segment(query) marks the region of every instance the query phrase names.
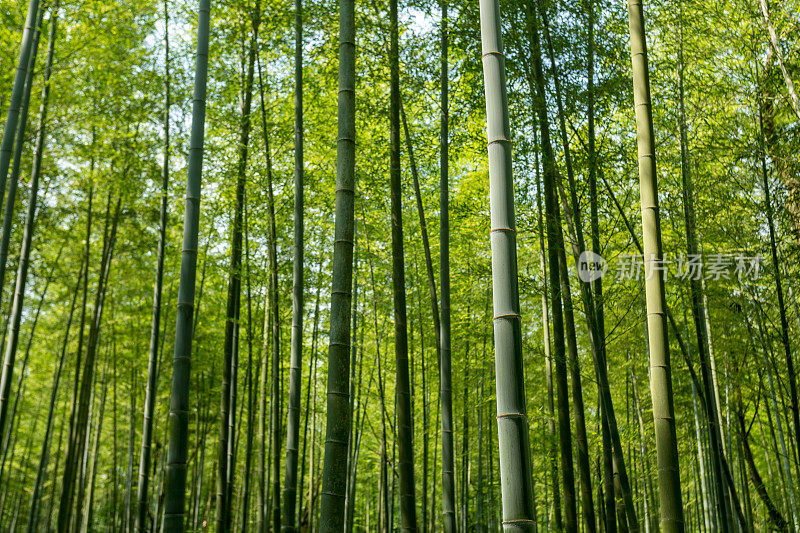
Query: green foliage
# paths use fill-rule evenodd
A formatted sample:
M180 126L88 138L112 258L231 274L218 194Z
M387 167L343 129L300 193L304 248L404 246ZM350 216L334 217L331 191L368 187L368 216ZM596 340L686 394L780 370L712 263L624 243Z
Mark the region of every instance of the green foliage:
M160 196L164 84L163 23L160 3L98 0L62 3L34 242L19 348L24 350L47 275L53 272L32 344L0 483L0 524L26 522L31 489L38 465L48 398L82 261L90 189L94 188L87 316L90 316L103 245L103 224L107 200L122 194L122 213L101 326L91 427L96 428L103 386L107 387L91 530L123 530L130 482L134 499L137 459L129 472L128 456L138 457L146 375ZM759 167L758 101L765 114L767 161L794 355L800 330L794 293L800 290L800 124L792 113L784 80L770 47L757 3L654 0L645 4L664 254L673 261L686 250L678 132L678 28L684 36L688 140L695 189L697 235L707 259L713 254L762 256L761 278L705 280L724 435L740 500L748 495L756 530L771 524L739 450L737 415L740 401L764 487L785 517L791 517L773 435L765 359L775 376L778 403L788 422L788 372L782 356L779 315ZM457 513L468 512L467 524L499 528L499 455L496 434L489 246L488 164L477 1L450 7L450 270ZM638 516L659 513L653 487L657 475L642 288L635 280L616 279L616 267L627 254L638 254L605 180L640 240L638 178L626 8L623 3L596 2L596 110L601 254L612 266L604 280L608 374ZM204 170L196 286L197 324L194 333L189 402L189 483L186 492L190 528L214 517L214 436L217 430L237 149L251 3L238 0L212 6ZM389 154L388 1L360 2L356 6L356 219L358 222L358 348L365 414L355 499L355 530L374 529L379 491L381 403L375 357L379 347L390 441L395 428ZM305 0L305 313L303 334L301 424L310 409L300 524L308 523L309 487L318 523L326 402L336 192L338 1ZM528 72L532 57L518 0L501 1L513 152L522 343L536 513L540 529L553 528L541 303L546 273L540 270L536 161L542 162ZM173 107L170 118L172 148L161 335L163 339L154 420L151 516L160 517L190 128L197 2L169 0ZM274 170L282 383L288 383L291 325L294 85L291 3L266 2L259 49ZM417 494L421 498L423 442L428 441L428 516L418 518L440 527L441 508L438 366L418 217L405 147L402 150L406 293ZM420 175L435 272L439 272L439 3L427 0L400 2L400 90ZM583 222L589 218L586 3L547 3ZM262 124L254 114L247 171L248 255L252 289L252 325L242 312L241 349L253 344L253 376L270 353L270 329L267 326L269 206ZM677 443L687 529L699 530L704 521L694 410L706 432L702 404L694 404L691 377L674 330L668 332L672 361ZM77 310L57 399L49 472L44 483L41 519L54 497L56 509L67 439L80 326ZM602 454L596 384L575 271L569 252L591 464ZM0 117L6 117L26 8L23 2L0 0ZM27 131L2 303L11 301L28 195L36 123L32 116ZM798 0L787 0L770 6L789 75L800 84ZM675 262L664 287L690 362L698 372L688 281L675 277ZM321 289L315 380L310 379L316 291ZM546 59L547 100L552 125L557 124L552 72ZM238 357L239 409L245 399L246 351ZM244 438L238 440L237 491L250 472L244 472ZM38 110L42 76L36 76L30 109ZM560 142L554 142L558 167L565 174ZM797 446L790 424L782 423L789 445ZM461 487L462 465L469 464L467 487ZM284 425L289 386L282 385ZM470 424L467 446L462 449L465 420ZM423 428L423 409L429 410L429 428ZM399 491L389 486L399 510Z

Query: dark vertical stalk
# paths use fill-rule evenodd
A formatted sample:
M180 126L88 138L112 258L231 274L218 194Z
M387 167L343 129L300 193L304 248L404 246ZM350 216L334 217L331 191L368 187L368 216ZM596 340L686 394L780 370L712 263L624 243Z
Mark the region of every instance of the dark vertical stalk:
M189 387L191 346L193 334L192 322L193 318L199 224L205 120L209 30L210 22L210 0L199 0L195 77L189 157L180 280L178 293L175 341L169 420L169 444L166 462L165 485L165 504L163 529L170 533L183 531L185 526L185 500L187 473L188 445Z
M453 438L451 355L449 221L449 125L448 14L448 0L441 0L441 36L440 103L441 107L440 130L440 280L441 300L439 382L440 390L442 449L442 504L444 533L452 533L456 532L455 487Z
M41 454L36 479L32 491L27 533L32 533L37 530L39 510L41 503L41 492L48 465L50 452L50 438L54 412L56 404L61 374L66 356L66 351L81 281L81 272L79 272L76 285L71 303L65 330L64 338L58 362L55 366L53 381ZM49 518L43 526L49 529ZM82 261L81 270L86 266ZM51 36L54 31L51 25ZM63 431L63 423L59 432Z
M39 12L39 0L29 0L26 19L20 47L19 58L12 88L2 141L0 145L0 198L5 194L8 171L11 162L12 150L17 132L17 126L21 111L21 103L25 89L34 39L34 35L37 30L37 16Z
M733 526L728 493L722 474L721 464L724 444L721 435L721 431L709 360L709 340L707 335L705 310L703 299L703 288L700 280L692 276L690 280L691 307L697 339L698 355L703 383L710 439L712 485L716 493L717 513L721 532L730 531ZM687 125L684 97L683 24L681 19L678 60L679 108L680 150L681 156L681 172L683 191L683 205L686 233L686 246L687 256L691 258L698 255L694 202L694 190L691 172L687 130Z
M350 431L349 394L350 320L351 305L355 183L355 10L353 0L341 0L339 4L339 76L336 208L332 282L330 339L327 392L327 420L323 469L320 533L338 533L343 530L347 469L347 454Z
M535 96L535 108L538 117L543 149L545 220L547 239L547 248L550 304L552 312L554 349L554 360L561 468L561 488L563 492L564 520L564 527L569 532L577 530L577 512L576 508L569 408L566 356L564 316L562 306L562 297L566 297L561 286L560 257L563 253L563 238L556 186L558 178L550 135L545 100L545 89L538 24L536 12L528 6L527 14L534 66Z
M6 199L0 245L0 295L4 284L11 229L13 224L13 216L16 193L21 164L22 149L24 144L30 99L35 69L35 64L40 38L43 9L38 16L25 81L24 91L21 104L20 119L17 125L17 131L14 144L14 157L11 174L11 178ZM12 310L9 319L11 329L9 337L6 342L5 356L0 377L0 435L4 435L8 416L8 405L13 376L13 371L17 348L19 322L21 318L22 307L18 305L16 292L19 288L19 276L22 271L22 260L20 260L18 270L17 287L12 303ZM22 280L22 293L19 298L24 298L25 280ZM27 259L26 257L24 275L27 276ZM28 235L28 255L30 244L30 235ZM38 174L35 178L38 186Z
M588 68L587 79L588 148L589 166L590 226L593 253L601 255L600 243L597 184L597 162L594 103L595 93L594 87L595 13L594 0L588 0L588 31L587 60ZM614 516L616 503L613 497L612 484L613 473L612 462L612 447L610 431L608 425L608 413L601 407L604 401L600 400L601 410L603 471L606 516ZM604 369L607 365L606 360L604 308L602 277L598 277L592 284L593 292L595 327L595 346L599 346L598 354L599 363ZM616 528L615 520L606 521L606 531L614 532Z
M238 333L241 296L241 273L244 205L248 154L251 126L251 108L257 46L258 30L260 22L260 3L257 0L251 20L251 38L247 62L246 78L242 90L239 130L237 173L233 227L231 238L231 259L229 271L224 350L223 373L222 378L220 440L218 457L217 498L216 522L218 532L223 533L230 529L233 517L231 510L235 464L230 464L234 445L231 428L235 426L235 404L236 386L234 374L237 370L234 363L239 344L233 340Z
M169 27L169 12L167 0L165 0L163 10L165 29L164 41L165 55L165 74L164 87L165 91L164 124L164 149L162 167L162 176L156 273L155 277L148 366L148 372L143 419L142 439L139 466L139 476L137 490L137 499L138 509L136 521L136 531L144 531L146 527L148 496L149 473L151 462L151 447L155 401L157 392L158 355L163 279L168 206L170 140L169 122L171 101L170 82Z
M413 443L413 429L408 352L407 312L402 213L401 172L400 156L401 146L399 45L398 14L398 0L390 0L390 49L389 53L390 87L390 114L391 146L390 157L392 256L392 276L394 313L396 378L395 391L399 461L401 523L403 531L416 531L417 527Z
M800 407L798 403L797 381L789 338L789 331L780 265L778 257L773 209L771 201L765 150L765 141L762 106L759 104L759 157L761 166L762 182L770 239L770 250L779 309L781 330L781 342L784 349L784 353L787 369L787 379L789 386L792 419L795 432L795 440L800 442ZM795 528L800 527L797 522L798 518L794 512ZM794 488L788 488L793 492Z
M92 530L93 512L94 506L95 488L101 437L107 392L107 371L104 371L102 393L100 396L100 402L98 406L97 426L95 432L95 441L91 448L92 461L88 478L88 491L85 507L80 511L83 515L81 533L85 533Z
M560 493L558 481L557 448L555 434L555 413L554 392L552 374L552 362L548 297L548 282L546 258L547 254L544 239L544 228L542 212L542 191L538 152L535 152L535 168L537 188L537 225L539 240L540 268L542 275L542 289L541 303L543 342L543 350L545 362L545 372L547 391L547 437L549 461L548 474L553 487L553 512L556 524L556 529L563 529ZM535 144L539 145L537 135L534 131ZM549 517L549 510L545 516ZM547 526L551 525L548 519ZM547 476L544 482L547 483Z
M242 513L241 528L242 533L248 533L250 512L249 506L251 487L250 478L255 419L253 382L254 378L253 365L252 296L250 270L249 237L249 221L247 205L245 200L244 227L245 255L247 302L247 336L248 358L246 373L247 389L247 428L245 458L245 471L244 491L241 502Z
M359 287L358 270L359 263L358 256L358 220L355 224L354 245L354 259L352 312L350 396L351 416L351 428L359 427L358 422L360 412L359 402L361 394L362 368L360 362L359 353L363 356L363 327L361 333L361 344L359 352L358 340L358 291ZM355 497L358 447L360 443L360 434L351 433L348 455L348 465L345 519L345 533L352 533L355 509ZM358 378L356 381L356 368L358 368Z
M62 489L63 495L59 512L58 532L66 531L71 526L71 515L73 506L79 510L83 509L83 483L77 479L77 473L84 471L81 467L86 447L90 404L93 391L96 356L104 302L108 285L108 279L120 216L122 196L118 197L113 215L110 214L111 196L109 191L109 199L106 210L106 229L94 303L87 344L86 355L83 361L82 378L75 415L73 439L68 446ZM77 497L73 494L77 483Z

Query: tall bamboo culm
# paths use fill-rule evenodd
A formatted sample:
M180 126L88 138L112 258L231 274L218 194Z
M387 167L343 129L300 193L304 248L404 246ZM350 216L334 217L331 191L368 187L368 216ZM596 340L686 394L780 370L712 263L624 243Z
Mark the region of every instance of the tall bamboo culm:
M35 65L40 38L43 15L43 9L37 15L34 34L25 74L24 88L20 104L20 118L16 126L17 130L13 145L13 160L11 176L5 203L10 207L3 212L2 234L0 241L0 292L4 285L11 231L13 224L14 205L21 163L31 93L35 71ZM9 320L10 329L0 376L0 435L6 435L6 421L8 417L8 408L17 348L19 330L13 328L14 316L15 297L12 297L12 310ZM2 337L5 341L5 332ZM10 417L13 418L13 410ZM22 312L21 307L18 312Z
M337 171L335 218L335 235L333 261L327 394L327 416L321 497L320 533L340 533L344 528L344 513L346 493L348 441L350 434L349 369L350 345L350 320L352 291L355 178L355 0L340 0L339 5L339 49Z
M190 140L180 280L179 284L169 420L169 442L167 451L163 529L166 533L183 532L185 524L185 500L187 473L188 445L190 364L196 275L205 121L209 31L210 21L210 0L200 0L198 14L197 44L191 132Z
M489 168L493 294L497 415L504 531L535 531L528 423L525 403L521 329L518 290L511 148L504 60L498 0L480 0L480 14L487 125Z
M57 396L58 387L64 360L63 355L56 365L53 382L53 387L49 403L46 427L43 439L42 449L35 482L31 494L29 518L26 533L34 533L37 529L41 503L41 491L46 473L46 469L49 458L49 449L53 418ZM39 176L41 172L42 161L46 138L46 129L50 88L50 81L54 52L54 46L57 28L58 11L60 6L60 1L56 0L50 18L49 41L40 106L37 142L31 176ZM71 308L67 331L72 322L72 315L77 294L76 290Z
M441 103L440 148L440 283L441 297L439 381L440 391L442 451L442 502L444 533L454 533L456 529L455 520L455 486L453 440L451 353L450 289L449 222L449 138L448 47L448 0L443 0L441 6Z
M286 458L283 495L284 505L281 530L286 533L295 532L298 521L296 514L300 411L302 383L302 340L304 305L303 283L304 273L304 175L303 142L304 138L303 123L303 50L302 0L295 0L295 114L294 137L295 165L294 174L295 186L294 209L293 278L291 348L288 416L287 424Z
M396 378L395 387L397 445L398 451L399 491L401 525L403 532L416 532L417 526L413 442L414 442L411 400L407 319L406 286L402 215L401 162L400 79L398 12L398 0L390 0L390 49L389 53L390 75L390 164L392 267L392 275L395 345Z
M657 185L655 149L646 41L642 0L628 0L628 6L634 98L637 133L643 241L643 253L647 278L645 284L649 349L650 353L650 379L656 442L658 468L661 530L667 532L683 532L684 522L678 463L670 358L667 334L667 321L664 285L660 269L656 268L663 261Z
M15 75L2 141L0 145L0 199L4 194L8 171L10 165L13 145L20 113L20 106L24 89L33 42L36 21L39 8L39 0L30 0L26 18L25 26L22 37L18 63ZM0 210L4 207L0 204Z

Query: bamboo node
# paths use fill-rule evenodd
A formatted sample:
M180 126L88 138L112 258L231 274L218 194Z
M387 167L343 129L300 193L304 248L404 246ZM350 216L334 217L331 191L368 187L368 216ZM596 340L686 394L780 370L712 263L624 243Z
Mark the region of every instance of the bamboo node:
M513 318L520 319L520 314L518 313L507 313L509 314L505 314L494 316L492 320L496 320L506 318Z
M519 418L523 418L527 419L527 415L524 413L503 413L505 414L500 414L496 416L496 419L511 418L517 417Z
M481 57L481 60L488 56L495 55L499 56L505 60L505 56L502 52L498 51L488 51L490 52L483 53Z

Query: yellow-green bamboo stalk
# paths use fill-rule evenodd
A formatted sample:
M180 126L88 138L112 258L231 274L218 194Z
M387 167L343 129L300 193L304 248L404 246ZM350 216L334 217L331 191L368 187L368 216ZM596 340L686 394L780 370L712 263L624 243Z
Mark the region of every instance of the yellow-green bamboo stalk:
M657 185L655 149L644 19L642 0L628 0L628 7L635 111L637 128L639 172L643 239L643 253L647 278L645 286L650 355L650 378L656 441L658 467L661 529L666 532L683 532L684 522L678 463L671 369L667 329L667 318L663 277L659 267L663 261Z
M499 6L498 0L480 0L480 14L488 141L492 262L497 416L504 531L535 531L528 421L525 402L521 328L518 291L515 223L510 132Z

